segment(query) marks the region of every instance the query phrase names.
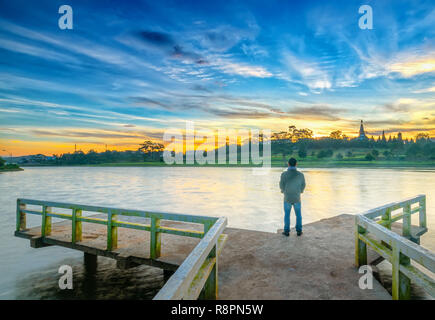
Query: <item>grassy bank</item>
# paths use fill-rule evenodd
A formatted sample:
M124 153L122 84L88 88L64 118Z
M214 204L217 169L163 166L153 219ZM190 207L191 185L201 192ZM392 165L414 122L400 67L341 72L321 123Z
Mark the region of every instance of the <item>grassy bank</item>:
M17 166L3 166L1 167L0 168L0 173L5 172L21 171L25 170Z

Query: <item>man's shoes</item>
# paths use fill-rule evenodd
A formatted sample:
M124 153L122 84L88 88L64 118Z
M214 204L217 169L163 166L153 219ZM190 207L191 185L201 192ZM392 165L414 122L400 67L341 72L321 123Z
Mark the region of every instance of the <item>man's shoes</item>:
M289 236L289 232L284 232L286 231L282 232L283 235L287 237Z
M299 232L297 232L297 236L300 236L304 233L301 231Z

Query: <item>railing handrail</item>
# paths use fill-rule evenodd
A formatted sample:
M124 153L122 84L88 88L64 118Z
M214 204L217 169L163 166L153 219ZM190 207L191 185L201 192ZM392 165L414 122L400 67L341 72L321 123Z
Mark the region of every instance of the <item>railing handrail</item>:
M425 269L435 274L435 254L410 240L404 236L412 237L411 232L411 215L419 211L419 225L421 230L427 230L426 217L426 195L419 195L405 200L391 203L368 211L355 217L355 253L356 265L359 266L367 264L367 244L388 261L392 263L393 269L392 293L393 299L410 299L410 286L411 280L420 284L430 294L435 297L435 279L431 278L428 274L411 265L412 259ZM403 236L396 233L390 230L392 222L399 220L403 218ZM403 212L392 217L391 212L403 207ZM415 203L419 203L418 207L413 210L410 206ZM381 215L381 221L373 220ZM373 234L376 239L369 236L369 234Z
M372 233L382 241L383 241L392 247L395 241L398 245L397 249L399 249L402 253L416 261L430 271L435 273L435 254L429 250L386 228L378 224L372 220L362 215L357 216L358 224L368 231Z
M217 221L219 219L217 217L197 215L174 213L159 212L157 211L141 210L118 208L106 207L90 205L68 203L62 202L45 201L41 200L18 198L17 201L23 204L36 205L59 208L68 209L76 209L100 213L106 213L106 214L110 211L112 215L134 216L148 218L154 216L160 219L166 220L170 220L187 222L196 223L194 220L202 221L205 220ZM190 221L189 218L194 218ZM196 222L199 223L204 223L202 222Z
M416 203L425 198L425 195L421 194L413 197L410 197L406 199L401 201L393 202L374 208L360 214L370 218L371 219L375 218L382 215L384 213L381 213L387 210L387 209L394 210L402 208L409 203Z
M219 237L225 229L228 220L224 217L218 218L218 220L184 261L154 298L156 300L181 299L186 296L194 277L203 265L213 248L216 250L217 242Z

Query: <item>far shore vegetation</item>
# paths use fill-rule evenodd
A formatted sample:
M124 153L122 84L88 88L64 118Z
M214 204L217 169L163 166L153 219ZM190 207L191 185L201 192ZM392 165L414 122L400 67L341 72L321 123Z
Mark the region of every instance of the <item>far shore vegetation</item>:
M271 163L273 167L285 167L288 158L292 156L298 159L300 167L435 167L435 143L426 132L419 133L412 139L403 139L401 133L387 138L384 133L377 137L366 137L361 123L361 132L359 137L351 139L338 130L332 132L326 137L313 138L313 132L309 129L298 129L294 126L289 126L287 131L273 133L271 139L271 151L272 159ZM72 166L76 165L99 166L168 166L163 160L164 144L147 140L135 150L123 151L108 150L104 152L96 152L92 150L86 152L80 151L50 156L39 155L21 158L19 164L25 166L39 165L56 166ZM240 164L240 156L241 146L237 145L239 164L217 164L207 164L208 166L227 167L233 167L256 166L252 164ZM203 166L198 164L187 165L184 160L182 165L176 164L171 166ZM229 149L228 144L223 147L228 155ZM262 143L259 144L260 154L262 151ZM218 150L216 148L216 160Z
M17 164L6 163L6 161L0 157L0 172L17 171L21 171L24 169L20 168Z

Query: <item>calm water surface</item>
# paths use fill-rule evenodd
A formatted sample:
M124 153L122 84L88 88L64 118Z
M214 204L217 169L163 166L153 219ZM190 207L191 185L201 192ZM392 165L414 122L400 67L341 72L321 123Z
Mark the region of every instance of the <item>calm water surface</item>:
M0 173L0 299L31 298L150 298L164 284L158 269L143 267L133 269L128 273L119 273L109 259L100 258L99 271L95 282L97 288L90 293L85 286L93 281L87 280L81 265L82 253L64 248L50 247L36 250L29 248L29 241L14 237L16 201L18 197L55 201L192 214L228 217L229 226L273 232L282 227L282 195L279 190L278 183L282 169L275 168L265 175L254 175L251 168L163 167L33 167L21 172ZM428 228L435 228L435 169L351 169L341 168L337 169L302 169L308 185L303 196L303 222L307 223L345 213L356 214L384 204L420 194L427 194ZM76 286L73 295L57 290L57 268L62 264L73 265ZM435 251L435 237L422 237L422 245ZM28 218L28 225L40 225L40 217L32 216Z

